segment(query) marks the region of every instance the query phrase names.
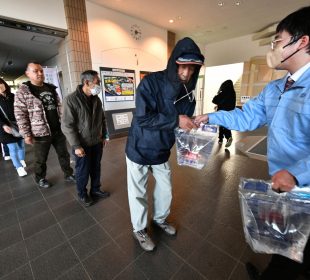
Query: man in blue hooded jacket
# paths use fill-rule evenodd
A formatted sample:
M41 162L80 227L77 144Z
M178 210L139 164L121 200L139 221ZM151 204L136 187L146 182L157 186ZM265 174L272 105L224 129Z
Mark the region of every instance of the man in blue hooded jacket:
M197 127L190 118L193 114L195 109L195 99L193 94L197 81L200 68L203 64L204 58L195 42L189 38L184 38L177 43L169 59L167 67L164 71L155 72L146 76L138 86L136 98L136 110L129 133L126 148L127 175L129 204L134 236L144 250L151 251L156 247L147 233L147 216L148 210L147 191L148 171L152 173L156 181L153 197L154 201L153 222L168 235L176 235L176 229L165 220L169 216L172 197L171 172L168 161L171 149L175 142L174 129L178 127L188 130Z

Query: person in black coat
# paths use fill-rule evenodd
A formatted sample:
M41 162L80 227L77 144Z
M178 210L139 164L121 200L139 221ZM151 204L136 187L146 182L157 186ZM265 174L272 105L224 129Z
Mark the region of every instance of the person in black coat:
M19 176L22 177L28 175L25 169L26 165L25 160L25 151L24 142L22 137L17 137L13 136L12 131L12 125L16 123L16 120L14 114L14 94L11 93L11 90L7 83L2 79L0 77L0 107L1 105L0 112L0 142L7 145L9 149L11 159L13 164L17 171Z
M232 110L235 108L236 100L236 94L234 89L233 82L230 80L226 80L226 81L222 83L220 87L217 95L213 98L212 102L217 105L217 111L223 110L228 111ZM232 138L231 130L228 129L224 127L220 126L219 131L219 144L223 143L224 136L227 140L225 147L229 147L231 144L233 139Z

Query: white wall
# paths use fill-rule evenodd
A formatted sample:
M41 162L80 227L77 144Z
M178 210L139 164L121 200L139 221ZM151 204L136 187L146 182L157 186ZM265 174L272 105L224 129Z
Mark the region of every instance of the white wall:
M248 61L251 57L258 56L264 56L270 48L269 46L259 46L257 41L252 41L252 34L243 36L211 44L206 45L205 50L205 55L206 59L205 64L207 66L213 66L230 64Z
M63 29L67 29L63 0L0 0L0 15L5 17L42 25Z
M212 102L213 97L216 95L221 84L226 80L230 79L234 83L242 76L243 70L243 63L234 63L236 64L222 65L220 66L206 67L205 72L205 79L204 102L204 106L203 113L213 112L215 106Z
M164 69L167 63L167 31L137 19L90 2L86 0L86 6L88 22L88 26L92 63L93 69L99 71L99 67L105 67L131 69L136 71L136 82L139 83L138 75L140 71L156 71ZM105 110L111 110L129 108L134 108L134 101L128 101L126 102L105 102ZM140 40L135 40L131 35L131 25L138 25L141 29L142 35Z

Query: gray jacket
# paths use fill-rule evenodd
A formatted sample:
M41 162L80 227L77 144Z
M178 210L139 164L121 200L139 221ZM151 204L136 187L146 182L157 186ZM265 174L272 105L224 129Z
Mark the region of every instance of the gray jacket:
M82 85L78 85L76 91L66 97L63 101L63 112L61 122L61 128L69 143L73 148L77 148L85 146L92 146L97 144L108 138L104 114L101 101L98 96L87 97L82 90Z

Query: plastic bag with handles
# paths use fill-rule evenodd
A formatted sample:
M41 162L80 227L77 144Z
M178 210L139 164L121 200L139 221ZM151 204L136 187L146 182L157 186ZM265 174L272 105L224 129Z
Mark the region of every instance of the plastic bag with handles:
M176 142L177 162L179 165L183 165L192 167L198 169L202 169L206 164L208 160L211 155L214 143L216 139L218 127L214 125L202 124L198 129L194 129L190 131L186 131L179 128L175 129Z
M272 190L271 183L263 180L248 179L242 178L239 187L239 198L244 231L247 242L255 252L270 254L279 254L298 262L302 262L303 258L303 252L309 236L310 230L310 187L304 187L302 188L296 187L290 192L278 193Z

